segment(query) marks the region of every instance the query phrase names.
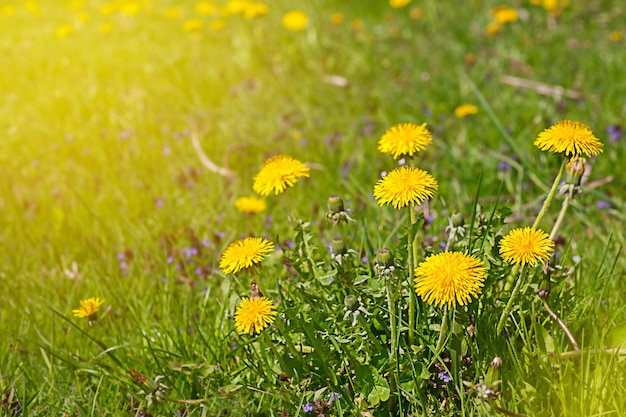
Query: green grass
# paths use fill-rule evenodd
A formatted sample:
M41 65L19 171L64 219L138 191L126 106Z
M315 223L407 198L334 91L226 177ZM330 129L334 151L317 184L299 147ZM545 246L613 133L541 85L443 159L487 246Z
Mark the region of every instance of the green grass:
M508 24L494 37L484 34L496 1L472 1L465 5L427 0L394 10L384 1L269 3L269 14L250 20L239 15L227 16L224 31L211 32L208 16L200 33L183 32L182 22L195 16L193 2L181 7L183 15L175 20L164 17L170 1L143 2L136 16L99 13L100 2L87 0L77 9L40 2L41 14L29 13L20 1L13 15L1 8L0 131L0 270L0 377L1 413L29 415L173 415L186 408L190 415L305 415L302 406L337 391L342 396L331 407L332 415L497 415L497 406L522 415L617 416L626 414L626 372L623 355L592 352L622 346L624 339L624 179L618 168L626 156L621 139L611 142L605 129L626 119L623 40L610 41L611 31L623 31L624 5L617 1L572 2L555 18L538 6L519 1L509 5L525 10L522 20ZM443 310L419 302L416 341L408 343L406 297L397 297L399 355L389 357L390 334L385 285L374 275L374 250L391 247L400 266L406 266L406 213L378 206L371 193L381 171L391 171L396 162L377 151L377 141L387 128L401 122L428 123L434 142L416 161L439 181L439 190L430 206L433 221L419 230L420 258L439 250L451 212L460 211L472 229L455 247L479 249L490 270L482 298L457 311L460 328L451 333L442 352L435 350ZM510 269L498 256L498 240L512 227L530 226L560 165L559 157L533 147L537 134L561 118L587 123L606 146L594 161L590 182L607 180L575 200L560 230L549 305L569 327L584 351L578 356L561 358L572 346L534 294L540 272L523 291L506 326L508 337L498 336L494 329L510 293L503 282ZM233 313L242 296L248 295L248 276L225 276L217 266L226 245L247 233L248 228L283 248L264 261L261 277L271 297L280 301L276 323L257 338L235 332ZM311 223L308 228L288 221L284 196L267 197L268 210L250 221L233 209L236 197L252 194L252 180L264 160L281 152L311 164L311 176L288 191L296 217ZM500 82L505 74L579 91L582 100L551 96ZM488 379L489 361L502 357L500 396L492 402L478 399L472 386ZM327 196L340 193L357 221L338 230L325 219ZM237 174L229 179L205 170L191 145L190 135L197 133L208 156ZM94 326L71 316L81 299L96 296L106 300ZM129 369L166 384L168 400L148 405L147 387L134 383ZM447 369L459 376L444 389L436 388L439 361L457 351L471 359ZM309 16L309 27L300 32L289 32L280 25L283 13L297 7ZM340 233L354 253L343 266L331 261L326 245ZM344 319L344 298L355 294L371 315ZM480 112L465 119L454 118L454 108L463 103L477 104ZM549 232L563 199L558 196L540 226ZM64 39L54 36L57 27L71 22L76 30ZM343 88L324 81L324 75L341 75L350 83ZM290 352L287 337L306 348L307 353ZM329 21L334 12L341 12L346 20L338 26ZM114 25L111 34L98 31L102 22ZM398 294L412 294L411 288L398 282ZM81 26L75 16L82 11L90 16ZM502 160L511 163L508 172L497 169ZM466 334L472 315L476 336ZM597 209L598 201L610 202L611 208ZM362 20L362 29L350 28L355 19ZM417 6L420 19L409 17Z

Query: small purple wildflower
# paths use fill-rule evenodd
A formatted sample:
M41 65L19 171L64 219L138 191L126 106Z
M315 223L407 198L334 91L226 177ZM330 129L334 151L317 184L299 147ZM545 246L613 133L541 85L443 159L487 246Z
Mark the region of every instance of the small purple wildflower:
M330 397L328 403L331 404L337 399L338 399L342 396L340 394L335 392L331 392Z
M608 209L612 207L610 203L610 202L605 201L603 200L599 200L597 203L597 208L600 209Z
M196 267L195 274L197 275L201 275L203 271L203 268L202 267L198 267L197 269Z
M621 126L617 125L611 125L607 126L606 131L609 136L609 141L611 142L615 142L621 138L622 134L622 130Z
M201 242L203 246L208 247L209 245L210 247L212 243L210 239L206 238L203 238Z
M303 411L305 412L309 412L313 411L313 404L311 402L307 402L303 407Z
M510 166L507 162L503 161L499 161L497 166L499 171L506 172L507 172L510 170Z
M123 253L118 253L117 255L117 259L120 260L124 260L125 258L125 254Z
M171 149L167 146L164 146L163 149L163 154L165 155L169 155L171 153Z
M168 256L167 261L166 260L167 264L172 264L174 261L174 257L172 256Z
M368 259L366 254L363 254L361 258L361 262L365 264L368 263Z
M440 380L446 383L450 382L452 379L450 375L449 375L447 371L441 371L438 376Z

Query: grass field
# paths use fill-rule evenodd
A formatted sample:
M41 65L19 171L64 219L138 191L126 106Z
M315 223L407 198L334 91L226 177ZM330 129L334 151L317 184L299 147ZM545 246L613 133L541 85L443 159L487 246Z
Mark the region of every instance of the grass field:
M626 416L626 339L624 225L626 87L626 5L617 0L486 1L316 0L296 2L126 0L8 1L0 2L0 177L0 399L0 415L82 416L247 415L290 416L486 416ZM467 303L435 305L413 290L413 270L430 256L448 250L472 255L485 266L484 284ZM586 124L603 144L603 152L587 160L581 194L556 194L544 215L538 215L567 156L539 150L533 143L540 133L564 118ZM266 160L283 153L303 162L311 172L284 193L265 196L266 210L247 215L234 208L238 197L254 195L253 180ZM439 185L429 202L399 210L373 196L376 183L400 164L417 166L431 174ZM517 268L500 256L500 242L513 229L531 226L538 219L538 228L550 233L556 221L554 252L546 266ZM401 123L426 124L433 142L415 157L395 159L378 151L378 142L388 129ZM256 267L229 274L219 263L228 245L247 236L259 236L276 245ZM235 315L255 279L276 312L266 329L252 334L237 330ZM326 199L339 194L352 221L333 225ZM96 316L76 318L72 311L93 296L104 300ZM472 114L457 114L462 104L475 105ZM380 257L383 247L393 252L393 260ZM551 292L545 300L534 294L537 289Z

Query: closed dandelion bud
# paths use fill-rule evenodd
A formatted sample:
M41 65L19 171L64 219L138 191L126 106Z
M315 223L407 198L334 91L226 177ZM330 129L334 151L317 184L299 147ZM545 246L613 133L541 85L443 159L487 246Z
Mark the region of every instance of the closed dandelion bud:
M463 214L459 213L460 212L456 212L451 216L451 220L453 227L460 227L464 226L465 223Z
M347 295L344 300L345 305L348 310L354 312L358 310L360 306L360 303L357 297L353 295Z
M344 203L342 199L339 195L335 194L333 194L328 198L327 203L328 210L330 214L334 214L339 213L344 211Z
M502 363L502 359L499 357L495 357L491 362L485 378L485 385L490 389L495 391L495 386L499 385L501 381L501 374L500 370Z
M392 266L394 261L393 253L389 250L389 249L385 248L380 250L376 253L376 264L379 266L383 266L385 267Z
M344 241L340 239L336 239L331 242L331 247L333 254L338 255L343 255L347 253L347 249Z
M580 185L580 180L585 170L586 160L582 156L576 155L570 159L566 166L566 174L565 183L575 185Z

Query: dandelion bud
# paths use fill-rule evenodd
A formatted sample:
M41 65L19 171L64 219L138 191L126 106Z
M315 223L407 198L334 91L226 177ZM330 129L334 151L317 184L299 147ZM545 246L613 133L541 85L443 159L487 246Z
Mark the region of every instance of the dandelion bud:
M566 166L566 174L565 183L575 185L580 185L580 180L585 170L586 161L582 156L576 155L570 159Z
M491 362L485 378L485 385L491 390L496 391L495 387L501 383L500 375L500 369L502 365L502 359L499 357L495 357Z
M357 297L353 295L347 295L344 300L345 305L348 310L354 312L358 310L360 306L360 303Z
M327 201L327 205L329 213L334 214L339 213L344 211L344 204L343 200L339 195L335 194L334 194L329 197Z
M340 239L336 239L331 242L331 247L333 254L338 255L343 255L347 253L347 250L346 245L344 241Z
M380 250L376 253L376 264L380 266L386 266L384 267L392 266L393 264L394 259L393 254L389 249L385 248Z
M464 226L465 223L463 214L459 213L460 212L456 212L451 216L451 220L453 227L457 227L456 228Z

